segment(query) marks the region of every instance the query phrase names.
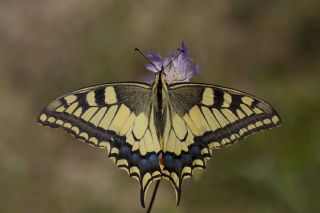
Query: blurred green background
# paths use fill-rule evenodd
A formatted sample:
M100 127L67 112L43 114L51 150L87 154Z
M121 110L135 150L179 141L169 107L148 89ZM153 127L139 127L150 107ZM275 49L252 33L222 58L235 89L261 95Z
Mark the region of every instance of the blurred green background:
M196 177L184 183L181 205L176 208L174 191L168 181L162 181L153 212L319 212L320 167L320 1L276 0L173 1L165 0L160 1L58 0L0 0L0 149L0 212L82 212L145 212L140 206L138 182L129 179L126 173L116 168L103 151L79 142L62 131L40 127L35 121L36 116L43 106L56 97L79 88L109 82L141 80L152 74L144 69L145 60L132 49L138 47L145 51L157 51L164 55L176 49L182 40L186 42L192 57L200 66L200 74L192 81L218 84L249 92L269 101L279 111L284 124L279 128L257 134L248 138L243 142L222 150L214 151L214 155L204 172L197 172Z

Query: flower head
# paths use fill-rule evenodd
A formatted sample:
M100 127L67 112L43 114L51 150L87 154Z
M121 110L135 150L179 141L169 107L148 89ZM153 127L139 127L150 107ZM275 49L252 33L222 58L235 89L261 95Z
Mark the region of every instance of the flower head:
M147 56L153 64L146 64L145 68L153 72L158 72L162 69L164 69L163 71L166 76L166 80L168 84L180 82L187 82L192 77L199 73L199 68L198 64L194 63L192 59L188 55L188 50L183 41L181 47L177 49L178 52L173 54L170 56L162 58L158 53L152 52L148 53Z

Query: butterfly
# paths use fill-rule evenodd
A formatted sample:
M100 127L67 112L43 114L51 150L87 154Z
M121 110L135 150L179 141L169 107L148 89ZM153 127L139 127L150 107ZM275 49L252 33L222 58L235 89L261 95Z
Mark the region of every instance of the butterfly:
M171 182L176 192L176 201L178 206L181 196L181 187L184 180L191 177L196 168L206 169L206 161L211 158L213 150L222 148L235 143L254 133L281 125L280 116L270 104L250 94L229 88L208 84L184 82L168 83L168 72L162 67L155 75L153 83L129 82L104 84L78 90L64 95L52 101L41 111L37 119L40 124L53 128L62 128L80 140L97 147L106 149L108 156L119 168L123 169L133 178L139 180L141 204L144 208L147 189L153 181L164 178Z

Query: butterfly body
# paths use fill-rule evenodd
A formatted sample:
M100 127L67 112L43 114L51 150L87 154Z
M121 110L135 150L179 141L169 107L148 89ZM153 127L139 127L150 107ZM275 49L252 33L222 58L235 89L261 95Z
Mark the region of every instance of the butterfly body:
M61 127L77 138L91 145L107 149L108 155L118 167L124 169L132 177L139 181L141 188L141 202L143 206L147 189L153 181L164 178L170 181L175 188L178 205L181 195L181 188L183 180L192 176L194 169L199 168L205 168L207 160L211 158L212 150L224 147L241 140L255 132L278 126L281 122L279 115L268 103L249 94L235 90L209 84L183 83L167 84L165 73L161 71L156 73L154 82L150 84L134 82L105 84L78 90L62 96L49 103L41 112L37 121L43 125L55 128Z

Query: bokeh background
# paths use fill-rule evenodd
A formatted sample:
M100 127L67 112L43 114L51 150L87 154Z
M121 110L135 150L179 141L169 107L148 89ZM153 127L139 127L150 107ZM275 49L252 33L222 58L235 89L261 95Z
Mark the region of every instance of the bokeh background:
M164 55L174 51L183 39L189 48L191 55L200 66L201 74L192 80L198 82L212 83L239 89L252 93L272 103L282 116L283 124L280 128L260 133L248 138L243 142L216 152L204 172L198 171L194 179L185 181L180 207L176 207L174 192L169 182L162 181L153 212L315 212L320 209L319 194L320 182L320 1L316 0L269 0L263 1L253 0L195 1L187 0L169 1L53 0L0 0L0 198L0 212L81 212L145 212L140 206L138 182L129 179L126 173L117 169L103 151L79 142L62 131L40 127L35 121L36 116L43 106L56 97L79 88L109 82L140 80L146 79L150 73L144 69L145 60L132 49L139 46L144 52L157 51Z

